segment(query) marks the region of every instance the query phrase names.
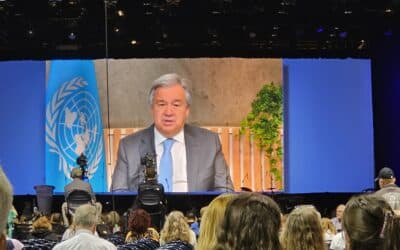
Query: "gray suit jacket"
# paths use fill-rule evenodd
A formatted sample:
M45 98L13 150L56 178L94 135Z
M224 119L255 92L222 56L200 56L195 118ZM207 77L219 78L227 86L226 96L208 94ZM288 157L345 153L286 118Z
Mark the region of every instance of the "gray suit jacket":
M217 134L205 129L189 125L185 125L184 129L187 159L187 168L188 192L199 191L232 191L233 187L229 171L221 149L221 145ZM138 185L144 181L144 168L141 164L141 158L148 153L155 154L154 137L154 124L152 126L121 139L119 146L117 163L113 175L111 189L113 191L137 191Z

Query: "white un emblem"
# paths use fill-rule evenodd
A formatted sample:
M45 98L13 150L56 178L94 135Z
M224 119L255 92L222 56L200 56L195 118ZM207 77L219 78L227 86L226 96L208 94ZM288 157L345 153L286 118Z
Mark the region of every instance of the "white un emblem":
M49 145L51 151L58 154L59 158L59 170L63 170L65 175L68 179L72 168L76 166L76 159L82 152L88 157L88 171L87 175L89 179L94 175L102 159L103 155L102 131L98 131L101 126L101 115L94 96L84 88L88 85L86 81L80 77L76 77L70 81L63 83L59 89L54 94L51 100L46 107L46 141Z

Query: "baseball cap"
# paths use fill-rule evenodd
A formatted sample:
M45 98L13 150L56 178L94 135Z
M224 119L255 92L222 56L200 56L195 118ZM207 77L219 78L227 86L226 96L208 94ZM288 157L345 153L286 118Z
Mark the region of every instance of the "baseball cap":
M376 182L379 179L391 179L395 177L394 174L393 170L391 168L386 167L382 168L379 172L378 175L375 179Z

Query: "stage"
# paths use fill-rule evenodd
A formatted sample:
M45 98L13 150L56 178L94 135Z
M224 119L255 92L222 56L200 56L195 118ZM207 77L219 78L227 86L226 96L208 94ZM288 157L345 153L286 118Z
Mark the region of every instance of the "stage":
M346 203L348 199L357 193L316 193L298 194L276 193L270 193L266 192L262 194L272 197L279 205L283 213L289 213L295 206L303 204L313 204L320 212L323 217L330 217L332 216L337 205L341 203ZM191 209L195 209L200 210L201 207L208 205L211 200L220 194L220 192L193 192L191 193L167 193L166 195L168 211L175 210L179 210L185 212ZM116 194L110 193L97 193L96 195L97 201L101 202L103 206L103 212L107 212L112 210L116 210L121 214L128 210L132 205L138 193L120 193ZM38 205L36 195L14 195L14 205L18 212L18 214L22 214L23 210L28 211L33 211L33 207ZM63 193L55 193L52 198L52 212L60 212L62 203L64 202L64 197Z

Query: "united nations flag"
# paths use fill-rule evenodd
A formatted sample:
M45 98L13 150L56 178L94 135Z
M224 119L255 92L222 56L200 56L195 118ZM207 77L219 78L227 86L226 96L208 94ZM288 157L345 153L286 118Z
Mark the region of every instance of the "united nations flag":
M65 185L70 182L70 173L72 169L77 166L76 160L82 153L86 155L88 160L87 173L87 177L95 192L102 192L106 191L106 180L105 161L102 118L99 102L95 70L93 61L89 60L56 60L51 62L46 95L46 184L56 186L55 191L62 192Z

